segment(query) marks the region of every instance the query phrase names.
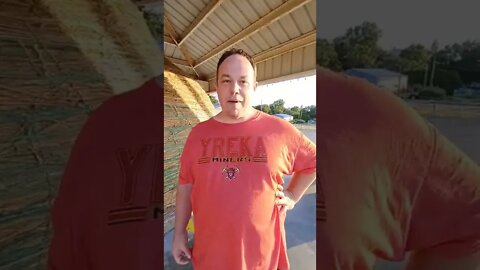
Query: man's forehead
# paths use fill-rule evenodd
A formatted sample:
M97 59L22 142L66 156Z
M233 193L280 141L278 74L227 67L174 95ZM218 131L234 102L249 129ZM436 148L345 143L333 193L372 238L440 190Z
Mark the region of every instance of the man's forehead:
M220 65L218 72L220 76L221 75L225 74L226 75L233 74L237 74L239 73L244 76L249 76L253 74L254 74L254 70L250 63L247 65L240 65L233 63L225 63L225 62Z
M244 64L242 65L253 67L251 62L245 57L241 55L235 54L233 55L231 55L223 60L223 61L220 65L220 67L225 65L235 65Z
M219 76L222 77L230 77L230 74L226 73L220 73ZM241 77L244 78L242 77L247 77L251 75L252 74L246 74L239 76Z
M224 59L218 67L217 72L217 79L223 78L236 77L245 79L249 79L255 80L256 74L255 68L254 68L252 63L244 56L239 54L233 54Z

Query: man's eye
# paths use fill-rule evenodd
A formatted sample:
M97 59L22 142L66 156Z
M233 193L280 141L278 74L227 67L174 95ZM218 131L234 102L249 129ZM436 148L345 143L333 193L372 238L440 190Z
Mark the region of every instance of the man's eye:
M231 81L229 80L222 80L222 83L229 83Z

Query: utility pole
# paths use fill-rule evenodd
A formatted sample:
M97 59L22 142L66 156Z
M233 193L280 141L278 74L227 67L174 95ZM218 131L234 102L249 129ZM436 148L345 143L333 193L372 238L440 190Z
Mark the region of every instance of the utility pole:
M428 61L426 65L425 73L424 75L424 79L423 86L426 87L427 81L428 72L429 72L430 61Z
M436 56L438 48L438 42L439 41L435 40L432 45L432 54L433 52L432 59L432 70L430 80L429 86L433 86L434 75L435 71L436 61Z

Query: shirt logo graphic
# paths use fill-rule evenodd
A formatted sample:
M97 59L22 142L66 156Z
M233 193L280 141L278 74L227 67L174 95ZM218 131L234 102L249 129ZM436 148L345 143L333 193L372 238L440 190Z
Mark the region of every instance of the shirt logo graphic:
M238 167L234 166L228 167L230 166L226 166L222 171L222 175L228 180L232 180L236 178L236 174L237 176L239 172L240 171Z
M200 142L202 147L201 157L198 157L197 164L220 163L267 163L267 152L263 136L229 136L227 137L216 137L202 138Z

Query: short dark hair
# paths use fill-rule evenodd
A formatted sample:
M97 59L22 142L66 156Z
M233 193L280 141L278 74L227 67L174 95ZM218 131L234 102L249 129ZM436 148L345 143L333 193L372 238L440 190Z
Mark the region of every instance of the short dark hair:
M224 61L224 60L230 56L237 54L242 56L246 58L250 63L251 64L254 71L254 77L256 80L256 70L255 63L253 57L246 52L244 50L235 48L231 48L223 53L219 60L217 64L216 77L217 81L218 79L218 71L220 66Z

